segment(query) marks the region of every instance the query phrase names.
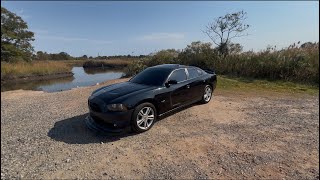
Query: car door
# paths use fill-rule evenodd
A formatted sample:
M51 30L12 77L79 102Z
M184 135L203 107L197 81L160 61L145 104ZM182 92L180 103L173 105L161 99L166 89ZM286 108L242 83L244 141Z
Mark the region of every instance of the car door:
M204 85L203 81L200 77L201 73L199 72L197 68L187 68L188 74L188 84L190 88L190 92L189 96L192 101L198 99L202 97L203 93Z
M184 104L188 101L189 97L189 86L188 86L186 70L185 68L179 68L181 69L174 70L169 77L168 80L176 80L178 84L174 84L170 85L171 95L170 100L171 98L171 107L174 108L180 106Z

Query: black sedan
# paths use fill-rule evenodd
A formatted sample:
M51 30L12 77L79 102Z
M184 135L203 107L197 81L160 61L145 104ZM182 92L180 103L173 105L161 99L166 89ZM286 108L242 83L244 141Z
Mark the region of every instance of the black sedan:
M207 103L211 100L213 92L216 86L217 80L216 74L212 71L207 70L203 70L197 67L174 64L165 64L147 68L126 82L109 85L95 90L88 99L89 113L86 122L89 127L100 130L113 132L120 131L126 127L131 126L135 132L143 132L149 130L153 125L158 117L162 116L178 108L200 101L203 103Z

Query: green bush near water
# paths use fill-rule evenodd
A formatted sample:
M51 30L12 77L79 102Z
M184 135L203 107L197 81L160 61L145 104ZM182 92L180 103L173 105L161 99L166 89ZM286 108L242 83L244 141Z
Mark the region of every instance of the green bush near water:
M89 60L84 62L83 65L84 68L89 68L106 67L112 68L121 67L125 67L132 61L130 60L119 59L115 59L113 60Z
M263 79L272 80L281 80L319 85L319 43L310 44L307 46L302 45L298 46L294 44L286 48L279 50L270 47L260 52L254 52L250 51L246 52L230 54L225 58L220 57L215 49L211 48L211 44L209 43L194 42L183 50L181 52L170 49L171 50L163 50L151 56L140 61L136 61L130 64L125 70L126 76L132 76L148 67L160 64L168 64L173 63L177 64L192 65L204 68L214 69L218 75L230 75L240 77Z

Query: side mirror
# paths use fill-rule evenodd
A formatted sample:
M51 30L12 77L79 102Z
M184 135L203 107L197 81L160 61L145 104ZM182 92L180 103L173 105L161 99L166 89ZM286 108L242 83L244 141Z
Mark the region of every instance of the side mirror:
M165 85L166 87L170 87L171 84L177 84L177 81L175 80L170 80L166 82Z

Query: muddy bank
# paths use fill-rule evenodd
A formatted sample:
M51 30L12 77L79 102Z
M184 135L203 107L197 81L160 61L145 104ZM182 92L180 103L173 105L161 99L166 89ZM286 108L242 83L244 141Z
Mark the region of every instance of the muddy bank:
M71 77L73 76L73 73L71 72L61 72L63 73L59 73L44 75L29 75L17 76L13 76L7 75L9 76L2 76L1 74L1 84L5 84L13 81L16 82L36 81L39 80L48 80L60 78Z

